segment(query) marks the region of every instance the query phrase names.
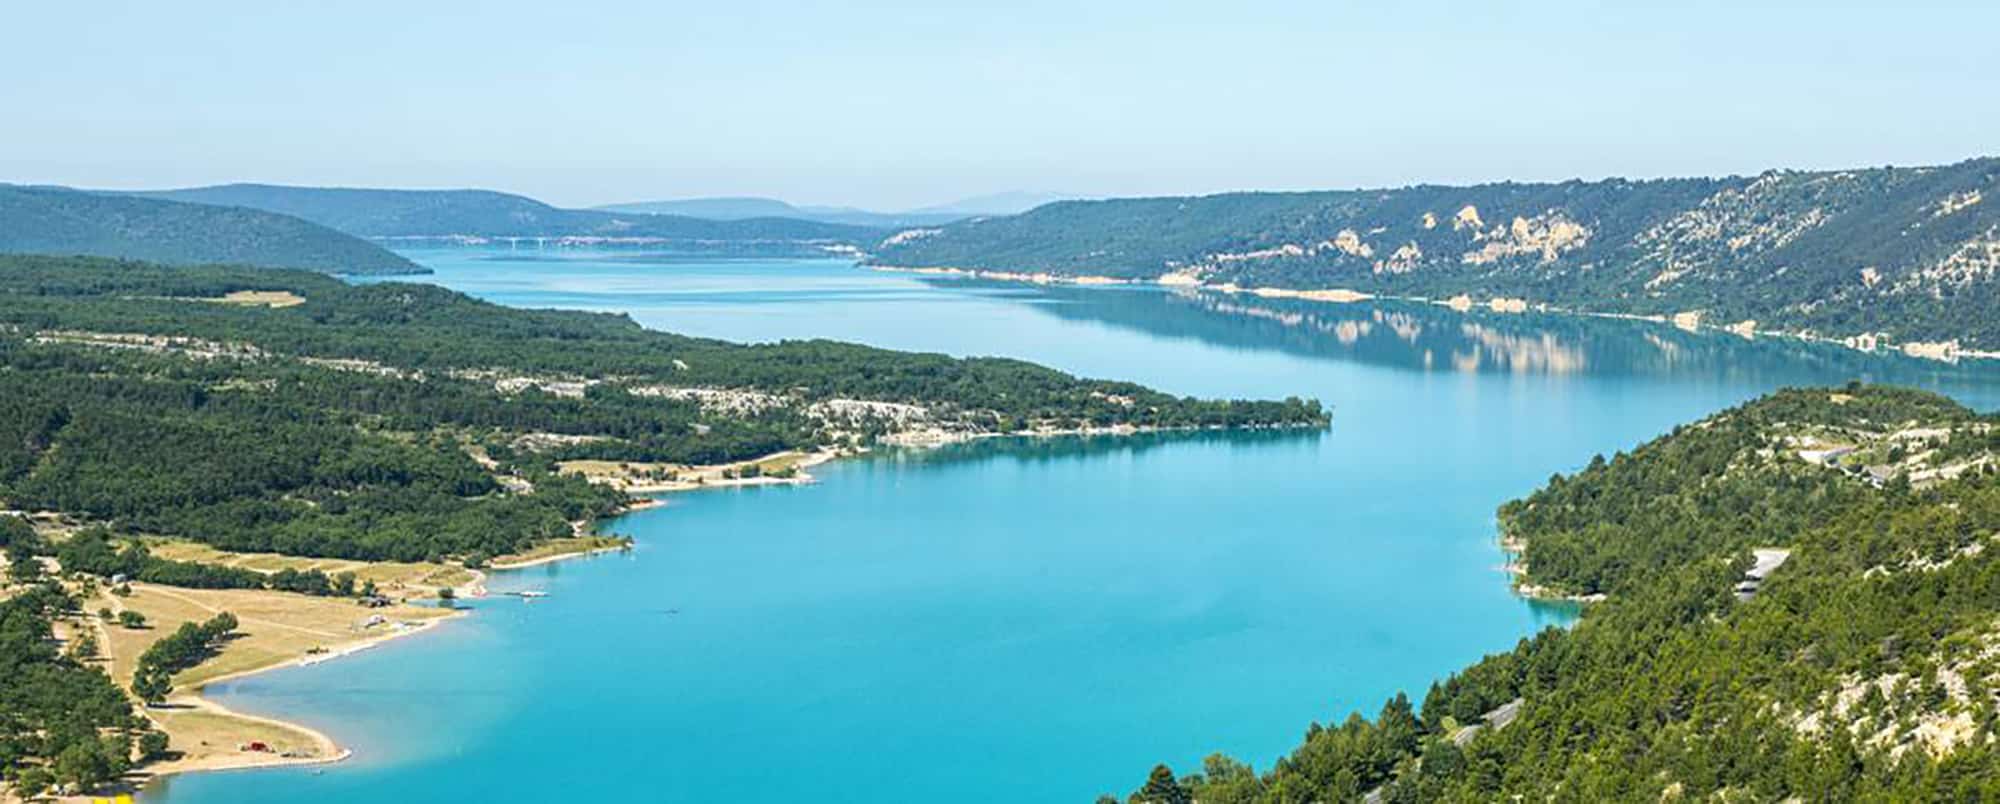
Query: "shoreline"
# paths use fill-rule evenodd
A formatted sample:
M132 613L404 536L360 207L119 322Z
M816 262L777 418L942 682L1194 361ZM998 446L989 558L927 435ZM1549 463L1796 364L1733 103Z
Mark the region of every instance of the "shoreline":
M127 783L135 792L154 780L175 775L313 766L340 763L355 754L322 730L296 721L236 711L204 696L209 686L283 669L312 666L345 658L374 648L386 642L424 633L439 625L475 614L471 609L461 609L448 616L395 631L345 643L324 654L281 661L207 679L186 694L166 701L171 706L197 709L217 715L294 731L310 739L319 751L318 755L289 757L244 753L221 760L193 761L169 760L135 768L126 775ZM990 438L1035 438L1110 435L1124 436L1158 432L1189 432L1232 429L1223 427L1141 427L1121 425L1010 433L923 432L882 439L883 444L900 448L929 449ZM780 485L810 485L818 480L803 470L839 459L867 454L868 448L853 451L822 449L807 454L793 466L801 471L790 477L735 477L700 483L678 481L622 487L629 494L660 495L715 489ZM630 544L616 544L558 553L515 562L489 564L484 570L473 570L473 580L459 588L468 598L485 598L488 573L520 571L557 562L628 550ZM595 536L598 524L625 515L668 505L662 497L639 497L598 518L574 523L577 536ZM705 469L739 468L795 452L789 451ZM147 706L134 703L136 709L150 720ZM1287 430L1309 425L1286 425Z
M168 702L173 705L199 710L236 720L258 723L297 732L310 738L321 752L317 755L289 757L278 755L243 754L247 761L193 761L171 760L161 763L159 767L136 769L128 775L139 776L130 782L135 792L158 780L177 775L333 764L352 758L354 751L341 745L325 732L304 724L236 711L197 694L186 699ZM251 672L266 672L272 667ZM234 674L239 677L253 673Z
M505 572L531 568L561 561L614 552L621 552L627 548L623 545L592 548L544 556L517 562L502 563L492 563L487 566L487 571ZM659 506L655 505L643 505L622 509L605 517L609 518ZM483 571L475 585L483 590L485 575Z
M615 487L629 494L664 494L711 489L781 485L808 485L818 481L806 470L845 456L840 450L824 448L805 453L790 466L796 473L788 477L761 475L750 477L722 477L722 472L758 465L794 454L799 450L785 450L749 459L729 463L688 467L698 471L699 481L676 480L632 483L614 483ZM640 501L610 515L605 519L666 504L663 499L651 498Z
M1506 561L1499 569L1511 576L1509 586L1515 596L1526 601L1550 603L1571 603L1585 605L1603 602L1609 598L1602 592L1584 595L1563 593L1540 585L1526 582L1527 568L1523 560L1527 544L1525 540L1506 533L1502 528L1496 540Z
M240 751L235 754L189 760L182 757L134 767L122 778L121 785L136 793L159 779L177 775L336 764L352 757L355 753L322 730L301 722L236 710L207 697L209 687L282 669L312 666L367 651L386 643L426 632L439 625L470 614L465 610L443 617L345 643L324 654L272 663L203 680L200 684L165 701L165 706L155 707L135 702L135 711L165 733L167 729L153 713L198 711L223 718L294 732L307 738L314 745L315 753L304 757Z
M700 473L701 481L678 480L634 482L616 478L588 478L594 483L604 483L632 495L661 495L716 489L815 484L818 479L805 470L838 460L870 453L872 448L823 448L804 453L790 449L732 463L683 467ZM1323 429L1331 426L1331 409L1327 410L1327 421L1235 426L1218 425L1146 426L1126 424L1061 428L1040 428L1014 432L953 430L937 427L908 430L879 436L875 446L911 449L929 449L984 440L1009 438L1116 437L1154 434L1247 431ZM790 465L797 472L791 476L719 477L720 472L756 465L798 454L803 456ZM667 504L663 498L643 498L603 517L599 521ZM490 565L492 569L511 569L572 557L578 553L565 553L524 563Z
M981 431L977 432L948 431L939 429L907 432L884 437L880 442L886 446L913 449L929 449L990 439L1019 438L1028 439L1074 437L1084 438L1106 436L1125 437L1138 435L1238 431L1319 429L1331 426L1331 413L1326 424L1314 423L1260 425L1238 427L1220 426L1180 426L1176 427L1121 425L1094 427L1042 429L1014 432Z
M297 721L237 711L206 697L208 687L284 669L313 666L365 652L388 642L425 633L443 623L473 615L471 609L461 609L448 616L398 630L345 643L320 655L285 660L212 678L166 702L169 707L201 711L246 722L262 724L299 733L311 740L319 751L318 755L289 757L244 752L226 759L201 761L166 760L136 767L127 773L124 784L135 793L156 780L176 775L300 767L336 764L354 756L354 750L339 743L322 730ZM487 572L509 572L627 549L626 545L609 545L553 554L511 563L489 565L486 571L473 570L474 579L462 587L468 597L484 598ZM664 506L666 501L656 498L638 498L593 521L576 523L579 534L591 530L600 522L631 513ZM685 491L759 484L740 481L811 482L809 477L803 480L750 478L734 479L729 482L650 492ZM135 701L136 712L159 725L149 713L153 709ZM835 457L813 462L813 466Z
M1699 311L1662 314L1603 312L1528 301L1524 298L1496 296L1481 302L1464 293L1447 299L1418 296L1378 294L1339 288L1303 289L1267 286L1243 287L1233 283L1211 284L1187 275L1170 273L1154 279L999 271L945 267L905 267L862 263L857 266L875 271L1038 284L1095 287L1121 285L1209 291L1219 293L1342 304L1381 300L1440 306L1462 313L1482 310L1513 315L1532 312L1661 324L1688 331L1732 334L1746 339L1767 336L1842 347L1865 354L1890 354L1954 365L1965 360L2000 360L2000 350L1983 350L1959 346L1958 340L1935 342L1916 341L1894 342L1878 332L1839 337L1803 331L1758 328L1754 320L1723 324L1709 323Z

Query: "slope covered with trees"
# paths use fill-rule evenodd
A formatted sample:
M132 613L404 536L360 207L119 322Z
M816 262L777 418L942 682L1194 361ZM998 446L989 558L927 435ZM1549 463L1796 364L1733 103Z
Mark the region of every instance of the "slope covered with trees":
M18 585L0 600L0 705L0 788L12 787L7 792L38 793L49 787L73 785L86 788L114 778L133 765L135 744L143 749L159 745L161 736L136 714L123 691L102 671L71 652L59 652L53 624L58 618L77 618L78 601L56 584L35 582ZM12 517L0 517L0 541L23 538L28 529ZM18 562L22 553L10 550Z
M231 263L355 275L424 273L425 269L371 242L295 217L250 209L208 206L151 199L80 192L65 189L0 185L0 252L133 258L172 264Z
M978 219L896 234L871 250L880 265L1104 276L1292 289L1343 288L1385 295L1506 297L1571 309L1638 314L1702 313L1710 322L1848 336L1880 332L1900 341L1960 341L1984 349L2000 346L2000 159L1987 158L1941 167L1769 172L1757 177L1491 185L1295 193L1238 193L1201 197L1061 202L1012 217Z
M1332 726L1311 725L1299 747L1263 773L1219 755L1184 777L1156 768L1132 800L1227 802L1563 800L1987 800L2000 791L2000 563L1992 547L2000 535L2000 418L1976 415L1942 398L1912 391L1855 387L1781 392L1681 429L1631 453L1600 461L1502 509L1509 535L1525 541L1530 579L1609 592L1570 629L1550 629L1433 685L1418 706L1399 694L1368 721L1357 713ZM1753 581L1753 549L1789 556ZM1853 472L1849 457L1888 472Z
M291 215L358 236L377 238L508 237L550 237L644 239L667 241L687 247L721 248L731 243L744 250L761 243L767 250L781 248L823 252L823 246L871 242L881 236L881 230L866 226L766 216L724 220L627 211L562 209L523 196L484 190L405 190L299 187L253 184L227 185L148 192L145 196L183 202L251 208Z
M976 434L1104 427L1171 428L1318 426L1327 418L1316 402L1203 401L1174 397L1128 383L1083 380L1020 361L909 354L822 341L747 346L648 331L617 315L506 309L432 286L346 283L313 274L216 267L178 269L108 260L0 257L0 500L11 507L68 512L131 531L188 538L231 550L403 561L512 554L618 505L623 495L555 471L556 461L576 459L717 464L789 450L855 444L914 427ZM134 557L120 558L128 574L189 577L192 585L228 585L241 580ZM283 309L220 304L209 300L241 290L283 291L304 300Z

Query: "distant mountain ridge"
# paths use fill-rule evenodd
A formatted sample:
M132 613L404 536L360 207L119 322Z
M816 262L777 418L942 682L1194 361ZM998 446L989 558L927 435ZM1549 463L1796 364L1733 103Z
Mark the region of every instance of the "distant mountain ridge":
M912 213L958 214L968 216L995 216L1020 214L1041 206L1055 202L1080 199L1079 195L1044 191L1007 191L961 199L949 203L916 209Z
M870 227L770 217L722 221L671 215L564 209L522 196L486 190L408 190L302 187L259 184L231 184L206 187L140 192L131 195L192 203L244 207L292 215L358 236L386 239L466 237L481 238L590 238L708 243L761 244L805 251L823 251L822 246L856 245L878 239L882 230Z
M967 215L952 213L884 213L849 207L794 205L781 199L757 197L714 197L621 203L592 208L601 211L643 214L672 215L719 221L733 221L757 218L783 218L886 229L916 226L935 226L963 219Z
M591 209L613 212L677 215L714 220L736 220L761 217L789 217L807 219L806 210L779 199L758 197L706 197L700 198L625 203L596 206Z
M618 212L678 215L715 220L735 220L758 217L780 217L886 228L939 226L972 217L1017 214L1043 204L1075 197L1056 193L1014 191L974 197L948 203L899 212L882 212L843 206L795 205L779 199L762 197L710 197L625 203L600 206L593 209Z
M0 186L0 252L128 258L173 264L227 263L343 274L417 274L427 270L375 243L297 217L258 210L182 203L158 199L100 194L54 187Z
M1939 167L1770 172L1754 177L1579 182L1254 194L1054 202L1017 216L976 219L899 233L872 248L877 265L1112 277L1241 288L1330 289L1433 298L1507 299L1576 310L1668 316L1840 337L1866 344L1877 334L1902 343L1957 341L1960 347L2000 349L2000 160L1986 157Z

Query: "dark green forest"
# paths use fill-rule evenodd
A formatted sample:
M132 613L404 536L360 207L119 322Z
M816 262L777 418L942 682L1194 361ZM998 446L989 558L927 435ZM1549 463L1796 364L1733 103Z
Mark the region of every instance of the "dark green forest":
M1839 404L1828 403L1826 393L1781 393L1642 445L1629 456L1593 459L1587 471L1575 477L1556 476L1529 497L1503 505L1498 513L1503 532L1525 542L1526 580L1570 594L1617 593L1649 572L1707 556L1729 554L1757 545L1781 545L1823 513L1845 509L1876 496L1876 490L1848 475L1793 460L1759 462L1753 471L1731 471L1760 449L1778 453L1773 432L1850 424L1917 421L1942 425L1976 420L1973 414L1948 399L1919 391L1878 389Z
M1526 541L1530 576L1570 588L1608 591L1571 629L1551 628L1432 685L1418 706L1401 694L1366 719L1359 712L1309 727L1299 747L1262 772L1219 754L1181 776L1159 767L1129 796L1134 801L1268 802L1379 801L1991 800L2000 794L2000 582L2000 564L1986 548L2000 532L2000 476L1989 468L1919 487L1903 480L1877 488L1835 468L1810 465L1773 448L1779 434L1817 426L1876 432L1916 424L1953 428L1954 456L1995 450L1994 417L1982 417L1931 394L1876 387L1784 391L1683 428L1631 452L1599 461L1501 509L1509 533ZM1735 592L1751 563L1750 546L1788 548L1792 556L1747 599ZM1482 719L1517 700L1518 717L1498 729Z
M624 315L505 308L434 286L399 284L350 285L329 278L294 272L264 272L225 267L170 269L134 263L26 257L0 261L0 322L28 331L71 329L101 332L136 332L250 344L285 356L365 359L412 371L507 369L520 372L660 382L680 386L751 389L796 396L802 400L857 399L913 403L1015 423L1114 424L1161 427L1290 425L1324 423L1326 414L1315 401L1202 400L1165 394L1128 382L1081 379L1024 361L899 352L824 340L745 345L646 330ZM282 309L187 303L173 299L212 297L237 290L285 290L304 296L306 304Z
M15 508L60 511L110 523L121 529L196 539L226 549L366 559L424 560L482 552L499 556L569 532L569 522L604 514L622 497L578 480L522 468L534 482L533 494L509 494L448 439L408 436L318 393L314 378L335 373L305 371L270 385L217 389L212 377L174 371L181 368L216 369L216 364L181 366L187 361L59 347L0 347L0 429L9 448L0 462L0 497ZM175 568L143 566L137 577L173 572ZM219 577L188 585L235 585Z
M37 792L52 786L72 784L87 788L117 777L133 765L135 744L143 752L164 749L164 737L136 715L126 694L101 670L85 663L79 657L58 651L51 624L56 618L78 616L78 602L53 582L26 585L0 601L0 682L0 767L16 792ZM0 539L16 537L26 528L10 517L0 517Z
M108 260L14 257L0 261L0 499L12 507L73 513L124 531L192 538L224 549L363 559L427 560L511 554L615 508L623 495L553 471L556 460L580 458L713 464L864 439L893 427L889 421L833 422L809 413L810 401L860 399L922 405L957 425L1003 431L1039 426L1127 425L1182 428L1322 425L1327 415L1313 402L1208 401L1173 397L1130 384L1082 380L1024 362L908 354L822 341L745 346L647 331L621 316L506 309L427 285L351 285L313 274L234 268L171 268ZM707 411L695 403L632 391L657 384L755 390L790 401L760 412ZM241 585L251 580L134 558L124 573L203 585ZM492 375L608 378L579 395L496 388ZM290 290L308 301L282 310L194 301L244 289ZM518 440L532 433L569 438L558 446L527 449ZM533 491L505 489L495 474L516 478ZM493 472L475 462L475 449L501 462Z

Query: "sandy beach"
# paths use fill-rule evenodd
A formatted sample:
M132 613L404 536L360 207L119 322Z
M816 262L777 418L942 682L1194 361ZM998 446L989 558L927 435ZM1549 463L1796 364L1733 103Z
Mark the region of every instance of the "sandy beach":
M577 550L549 554L515 560L497 559L488 565L489 569L495 571L508 571L528 568L556 562L608 553L621 552L628 548L624 543L588 547ZM616 516L635 511L658 507L665 503L655 500L646 500L644 504L628 505L611 516ZM482 573L481 582L484 578Z
M176 678L176 690L161 706L137 706L137 711L170 737L173 758L145 764L99 795L135 792L153 780L173 774L327 764L345 760L354 753L322 731L303 724L235 711L203 696L206 687L288 667L312 666L350 657L394 640L417 635L472 611L398 605L386 610L363 609L344 599L317 598L266 591L180 589L135 583L131 600L101 591L86 608L141 609L154 624L144 632L133 632L87 617L106 651L106 671L121 679L140 651L173 625L226 609L238 615L244 637L220 655ZM489 565L490 571L509 571L626 549L626 542L587 534L592 523L582 522L577 539L554 545L555 551L510 561L505 556ZM389 611L378 633L346 634L335 624L342 618L368 619L372 611ZM487 572L466 570L468 580L451 586L462 597L484 597ZM663 501L643 497L614 511L613 516L663 505ZM742 484L734 480L713 486L689 485L688 490ZM423 620L406 619L413 607L427 616ZM251 743L262 743L268 750L246 750ZM90 795L61 800L91 801Z
M466 612L402 605L392 607L379 625L354 626L353 621L367 611L346 600L314 598L264 590L201 590L133 583L130 597L99 591L86 602L86 609L141 612L151 624L147 629L128 629L85 614L79 621L91 628L103 651L103 669L114 678L124 678L145 648L180 622L194 622L226 609L239 618L238 636L217 656L176 676L175 690L161 705L135 705L135 710L170 738L171 758L143 765L126 775L110 792L132 792L163 776L179 773L330 763L347 758L352 753L323 732L300 724L235 711L202 696L207 687L280 668L315 664L353 655L394 639L418 634Z
M593 482L611 486L634 495L673 493L706 489L774 485L798 485L816 482L806 470L842 456L843 452L831 448L811 452L785 451L737 462L707 465L580 460L559 464L561 471L582 476ZM626 507L627 511L664 504L655 500ZM745 475L753 466L757 470L750 475Z
M127 775L122 790L135 790L153 779L172 774L322 764L348 759L352 751L317 729L284 720L236 712L202 696L204 687L288 667L309 666L350 657L389 641L423 633L441 623L471 614L469 610L443 610L404 602L383 611L355 607L351 600L245 590L198 590L133 583L134 595L128 599L101 592L86 608L140 608L155 625L148 635L228 609L238 616L245 637L218 656L175 679L178 688L163 705L139 710L170 736L176 757L144 766ZM816 480L805 470L859 452L828 449L809 452L789 451L728 464L697 466L574 461L564 469L633 494L663 494L737 487L810 484ZM556 562L630 549L625 540L594 534L592 522L577 522L573 538L559 539L519 556L497 558L483 570L463 570L448 583L460 597L484 597L488 572L516 571ZM890 445L923 448L994 437L1052 437L1074 435L1132 435L1149 429L1125 427L1046 429L1020 433L968 433L922 430L882 439ZM91 618L107 651L107 671L121 678L150 640ZM275 556L220 554L195 545L170 545L166 552L231 563L290 560ZM377 633L351 633L352 620L371 621L375 611L390 612ZM668 504L660 498L640 497L608 515L615 516ZM430 587L421 581L384 583L410 597L425 597ZM397 574L436 578L436 568L394 565ZM652 479L662 470L675 473L672 480ZM244 750L252 742L265 744L267 751ZM753 465L761 470L754 477L741 475Z

